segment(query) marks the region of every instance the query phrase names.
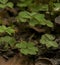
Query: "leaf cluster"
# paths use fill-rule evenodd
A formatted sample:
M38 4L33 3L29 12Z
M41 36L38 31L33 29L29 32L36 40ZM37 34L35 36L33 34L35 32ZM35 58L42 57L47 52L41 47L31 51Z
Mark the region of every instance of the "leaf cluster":
M33 55L37 54L38 50L37 46L36 48L34 44L35 43L23 41L21 42L16 44L16 48L18 48L21 53L26 55L31 54L29 55Z
M0 8L7 8L5 7L13 8L14 4L12 2L8 2L8 0L0 0Z
M40 43L43 44L45 44L47 48L48 47L49 49L49 47L53 47L57 48L58 46L57 42L53 40L56 38L52 35L48 34L44 34L44 36L43 34L40 40Z
M60 25L55 23L55 18L57 16L60 14L60 1L59 2L56 2L52 0L14 0L13 2L12 0L0 0L0 9L1 9L1 12L0 12L0 19L1 19L0 22L3 22L1 21L3 19L5 23L5 24L0 24L0 35L2 33L3 36L2 37L0 37L0 45L4 44L4 49L14 48L14 49L18 49L20 53L24 54L24 55L36 55L40 51L39 48L37 47L38 45L45 45L47 49L48 48L48 49L50 48L53 47L53 48L58 48L58 43L55 41L56 37L58 37L58 35L57 34L59 33L60 36L60 32L58 32L59 30L57 30L58 25L60 26ZM20 41L20 38L21 38L21 34L23 35L24 33L26 33L24 36L22 36L22 38L24 38L25 37L25 39L22 39L22 41ZM6 12L5 16L2 14L3 17L1 17L1 12L3 13ZM56 35L54 35L52 34L53 31L54 33L56 32L55 30L57 30L58 33L56 33ZM38 32L38 31L41 31L42 29L47 31L46 31L42 33L42 32ZM38 44L33 43L34 42L34 40L38 42ZM6 35L3 35L3 33L7 33ZM9 23L10 25L4 25ZM18 1L16 3L14 1ZM27 40L27 38L31 40ZM36 32L36 30L39 30ZM31 36L30 36L30 33L31 33ZM24 31L21 30L23 29ZM27 29L29 30L27 31ZM29 38L29 36L31 37ZM18 41L20 42L18 43ZM30 41L33 41L33 42ZM7 14L9 14L7 15ZM11 22L13 22L11 23ZM14 34L12 35L12 34ZM33 35L33 34L35 34ZM14 38L14 37L16 37ZM37 38L35 39L35 38ZM23 40L25 40L23 41ZM29 41L27 42L27 41ZM3 11L2 11L3 10ZM6 19L7 19L7 20ZM26 24L26 25L25 24ZM34 30L33 29L34 29ZM33 31L32 30L33 30ZM26 33L27 32L27 33ZM37 34L36 34L37 33ZM27 35L26 35L27 34ZM57 36L56 36L57 35ZM26 37L25 36L26 36ZM18 39L17 39L18 38ZM37 40L38 40L38 41ZM39 41L39 42L38 41ZM4 43L5 43L5 44ZM36 45L37 45L37 46ZM38 50L39 50L39 51Z
M4 26L3 24L1 27L0 25L0 33L5 33L5 32L10 35L16 31L13 29L14 28Z

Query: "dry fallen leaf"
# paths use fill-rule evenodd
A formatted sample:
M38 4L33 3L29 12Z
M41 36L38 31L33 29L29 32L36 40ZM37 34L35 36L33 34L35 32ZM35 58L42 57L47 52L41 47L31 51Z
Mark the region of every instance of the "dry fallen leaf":
M60 24L60 16L59 16L55 18L55 23Z

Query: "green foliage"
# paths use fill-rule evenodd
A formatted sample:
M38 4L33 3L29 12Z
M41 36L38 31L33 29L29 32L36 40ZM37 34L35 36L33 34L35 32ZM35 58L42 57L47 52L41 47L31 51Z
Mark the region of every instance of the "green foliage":
M16 43L16 48L18 48L22 54L26 55L31 54L29 55L33 55L37 54L38 50L37 46L36 48L34 44L35 43L23 41L21 42L17 44Z
M21 8L26 7L27 7L31 10L30 11L36 12L41 11L48 11L48 5L46 4L43 5L43 4L39 2L38 4L36 1L30 0L24 0L19 2L18 1L17 6Z
M4 36L6 37L0 37L0 46L4 44L4 50L8 50L9 46L12 48L13 48L13 47L16 42L15 38L8 36Z
M48 5L46 4L42 5L44 4L41 4L39 10L42 11L48 11Z
M32 2L34 0L21 0L21 1L17 3L17 6L21 7L25 7L29 6Z
M5 7L13 8L14 4L12 2L8 2L8 0L0 0L0 8L7 8Z
M3 25L1 26L0 27L0 33L5 33L5 32L9 34L10 35L16 31L10 27L7 27Z
M5 4L9 1L7 0L0 0L0 3Z
M54 41L55 37L49 34L46 34L42 35L42 36L40 40L40 43L46 45L47 48L52 47L58 47L58 45L56 41Z
M21 53L25 55L30 55L28 54L33 55L37 54L38 50L38 49L33 42L27 41L29 42L23 41L22 41L18 43L16 41L13 37L7 36L4 36L3 33L7 33L8 36L9 33L9 35L13 34L18 36L17 37L19 37L18 35L20 34L20 31L24 33L21 34L25 33L22 31L21 30L23 26L24 29L23 30L25 31L23 25L21 26L20 27L20 23L25 24L27 22L28 24L26 25L33 27L35 27L34 31L35 30L41 31L40 30L40 27L42 28L45 30L49 30L47 29L51 30L52 32L52 29L56 32L54 28L56 27L54 19L51 18L54 18L56 16L55 11L59 11L58 13L59 15L60 13L59 14L60 10L60 5L59 1L57 4L55 1L56 0L18 0L20 1L16 0L0 0L0 9L3 9L0 11L4 10L4 12L1 12L0 13L0 34L1 32L4 37L0 37L0 45L4 44L4 49L9 49L10 47L15 48L17 48ZM57 49L58 45L56 41L55 42L55 38L54 36L50 34L46 34L46 31L42 33L45 33L45 34L41 36L40 43L44 45L46 45L47 48L54 47L56 47ZM12 21L12 26L16 26L15 28L16 30L13 29L10 25L6 26L5 27L2 23L1 25L2 21L2 19L6 21L3 22L7 24L9 23L9 25ZM41 33L39 32L40 33L36 35L36 37ZM51 15L52 13L54 16L54 17ZM47 31L47 33L50 33L50 31L49 32ZM14 46L15 44L16 42L16 46ZM4 8L9 7L6 9ZM30 30L29 26L28 29ZM6 12L6 16L5 13L3 13ZM38 26L39 24L40 26L41 27ZM14 32L17 31L17 33ZM30 36L29 33L28 36ZM20 39L17 40L20 41ZM28 33L27 30L26 32ZM34 34L35 36L35 31ZM12 10L9 10L10 9ZM4 14L1 14L2 13ZM8 20L5 20L6 19ZM36 26L37 24L37 27Z
M36 13L34 12L30 13L26 11L23 11L19 13L17 19L21 22L27 22L31 25L34 26L38 24L43 25L47 25L49 27L53 27L53 23L50 21L45 19L45 15L44 14Z
M54 10L56 11L60 11L60 3L54 3L54 7L55 5Z

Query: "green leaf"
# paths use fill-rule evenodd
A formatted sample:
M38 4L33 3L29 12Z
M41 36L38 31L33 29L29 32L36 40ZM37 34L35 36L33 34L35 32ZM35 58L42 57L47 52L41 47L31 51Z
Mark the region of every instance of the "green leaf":
M19 17L21 18L18 19L22 22L27 22L27 19Z
M9 1L7 0L0 0L0 3L5 4Z
M13 8L14 4L11 2L9 2L5 5L8 7Z
M7 5L1 4L0 3L0 8L5 8L6 6Z
M47 41L46 47L50 48L48 47L53 47L57 48L58 46L57 42L53 41L49 41L47 39Z
M19 2L21 3L17 3L17 6L20 7L26 7L30 5L32 1L33 0L25 0L23 1Z
M1 26L0 27L0 33L4 33L5 32L9 34L10 35L16 31L10 27L7 27L3 25Z
M29 13L28 11L24 11L20 12L17 18L20 22L28 22L30 24L28 25L34 26L38 24L43 25L47 25L49 27L53 27L53 23L50 21L45 19L45 15L43 14L38 13L34 12Z
M17 19L21 22L27 22L27 20L31 18L30 13L26 11L23 11L19 13L17 17Z
M39 24L43 25L47 24L45 23L44 14L36 14L35 16L34 14L34 18L39 22Z
M34 43L30 42L28 42L27 45L28 48L30 48L34 47Z
M30 54L31 55L35 55L36 54L36 50L32 49L26 49L28 48L24 49L21 49L20 51L21 53L26 55Z
M16 31L10 27L8 27L5 29L5 33L6 32L10 35Z
M37 53L37 52L31 49L30 51L29 49L29 54L32 55L36 55Z
M6 48L8 45L9 44L12 48L16 42L15 38L8 36L4 36L6 37L0 37L0 43L6 43L5 46Z
M24 41L21 42L16 44L16 48L26 48L27 46L26 42Z
M38 24L45 25L47 25L49 27L53 27L53 23L50 21L45 19L45 15L43 14L38 14L34 15L35 20L37 20Z
M40 11L48 11L48 5L46 4L41 4L40 7Z
M20 43L16 44L16 48L18 48L19 49L21 53L26 55L29 54L34 55L38 52L38 48L36 47L35 47L34 43L30 42L22 41Z
M37 21L34 19L30 19L29 24L29 25L34 26L40 23L37 22L39 21Z
M20 49L20 52L25 55L28 55L29 50L27 49Z
M51 21L47 20L46 21L46 25L49 27L54 27L53 23Z
M53 40L55 39L54 36L48 34L44 34L44 36L43 34L40 40L40 43L46 45L46 47L49 47L47 48L52 47L58 47L58 45L56 41Z
M30 10L35 12L44 11L48 11L48 4L40 4L42 3L38 4L34 3L30 5Z
M19 13L19 17L26 18L31 18L29 14L29 12L25 11L23 11Z
M36 12L40 11L41 6L39 5L41 4L32 3L34 4L31 4L29 8L32 12Z
M5 31L6 27L4 26L0 26L0 33L6 32Z
M54 40L55 38L55 37L49 34L45 34L46 37L50 40Z
M17 3L17 6L20 7L26 7L28 5L24 3Z

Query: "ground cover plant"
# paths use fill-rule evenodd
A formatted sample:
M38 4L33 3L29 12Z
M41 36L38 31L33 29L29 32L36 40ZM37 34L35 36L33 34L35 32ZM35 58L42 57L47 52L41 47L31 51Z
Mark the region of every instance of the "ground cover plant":
M36 64L34 65L38 64L39 65L39 62L37 62L40 60L41 65L45 65L44 61L47 62L51 63L48 65L53 65L53 62L49 61L52 59L55 61L56 65L59 65L60 63L60 62L58 62L60 59L60 0L0 0L0 55L6 59L8 59L12 57L17 54L17 55L21 55L27 57L29 58L27 59L30 59L31 62L33 60L32 64ZM28 60L26 61L29 62ZM36 61L37 59L38 61Z

